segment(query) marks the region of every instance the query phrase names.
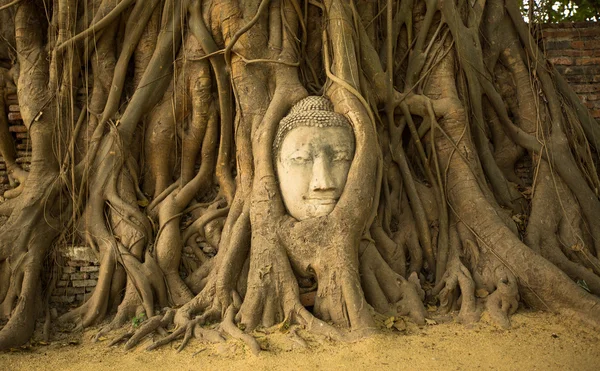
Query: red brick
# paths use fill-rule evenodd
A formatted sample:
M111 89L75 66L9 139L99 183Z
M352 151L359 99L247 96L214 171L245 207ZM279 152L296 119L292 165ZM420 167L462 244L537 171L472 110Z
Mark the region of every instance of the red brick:
M27 128L23 125L13 125L8 127L10 132L21 133L25 133L27 132Z
M66 289L66 293L70 295L77 294L82 294L85 292L85 288L83 287L67 287Z
M596 110L591 110L590 113L593 117L598 118L600 118L600 109Z
M574 91L581 94L581 93L596 92L600 92L600 84L573 84L571 86Z
M553 50L548 49L545 54L549 57L562 56L570 56L577 57L590 56L588 57L600 56L600 50L587 49L587 50L562 49Z
M547 59L552 63L556 65L572 65L573 63L573 59L568 57L552 57Z
M600 75L600 66L597 66L589 65L587 66L572 66L564 67L561 72L561 68L557 68L559 71L568 77L568 75L584 75L588 76L593 75Z
M583 57L581 58L577 58L576 60L576 64L579 65L600 65L600 57Z
M52 296L51 299L52 302L57 303L70 303L74 302L75 298L75 296Z
M72 283L74 287L81 287L96 286L97 282L97 280L94 280L89 279L85 280L81 280L73 281Z
M600 40L577 40L571 42L571 47L575 49L595 49L600 48Z
M590 84L599 83L600 81L600 74L598 75L590 74L586 74L585 72L582 74L567 74L563 73L563 75L567 80L570 84Z
M574 28L552 29L543 29L542 34L544 39L548 40L556 38L572 38L570 39L581 37L600 36L600 27L589 27L591 28L580 29Z
M13 121L22 120L22 116L21 116L20 112L12 112L8 114L8 119L9 121Z

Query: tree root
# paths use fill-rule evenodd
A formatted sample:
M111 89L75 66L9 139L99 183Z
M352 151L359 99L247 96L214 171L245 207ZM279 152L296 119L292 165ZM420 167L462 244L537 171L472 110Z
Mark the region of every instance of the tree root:
M460 309L458 318L459 322L467 324L479 321L480 315L476 305L475 294L475 284L469 271L457 258L451 260L448 265L447 269L442 278L432 291L432 295L439 295L441 312L448 312L455 309L458 304L459 295L461 296L460 305Z
M486 308L491 318L496 324L505 329L510 328L510 321L509 316L515 313L518 307L519 294L516 279L510 274L499 279L496 285L496 289L492 294L487 297L486 304Z
M362 285L368 303L379 313L387 315L399 315L408 316L416 323L420 325L424 324L427 316L423 303L424 296L424 292L421 288L419 280L416 272L411 273L408 279L406 279L394 272L387 264L373 245L370 242L364 249L361 256L360 270Z

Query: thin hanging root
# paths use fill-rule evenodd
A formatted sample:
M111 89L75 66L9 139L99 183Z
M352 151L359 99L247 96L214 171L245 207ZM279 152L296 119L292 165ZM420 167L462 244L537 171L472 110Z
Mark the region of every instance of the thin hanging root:
M57 54L61 52L66 47L86 38L91 35L95 36L104 28L108 26L122 14L129 6L134 0L123 0L118 4L105 16L101 19L95 22L86 29L73 37L67 40L62 43L55 49Z
M234 307L232 303L226 311L223 321L220 326L223 331L231 336L244 342L250 349L254 355L258 355L261 350L260 346L256 339L250 335L245 333L236 326L234 322L235 315L237 314L237 310Z

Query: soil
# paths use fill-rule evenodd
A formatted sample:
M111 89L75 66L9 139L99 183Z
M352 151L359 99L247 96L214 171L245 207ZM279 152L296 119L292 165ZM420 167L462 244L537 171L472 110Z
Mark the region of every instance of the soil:
M383 333L355 343L341 343L313 337L307 338L308 348L302 348L286 331L276 331L265 338L259 333L255 333L265 350L254 357L240 341L232 340L218 344L203 344L194 339L180 354L175 351L177 343L152 351L145 350L151 339L129 352L123 351L122 347L107 347L113 335L94 344L90 339L99 330L93 327L80 334L61 333L48 344L33 340L33 344L0 354L0 370L139 370L189 370L200 369L239 370L261 370L282 369L289 370L348 369L357 370L390 369L459 370L472 369L533 370L597 370L600 364L600 334L554 314L521 310L512 317L512 329L500 330L484 318L479 323L469 326L456 323L452 317L435 317L427 326L420 328L411 323L406 323L406 329L400 332L386 329ZM305 333L300 330L299 334L304 337Z

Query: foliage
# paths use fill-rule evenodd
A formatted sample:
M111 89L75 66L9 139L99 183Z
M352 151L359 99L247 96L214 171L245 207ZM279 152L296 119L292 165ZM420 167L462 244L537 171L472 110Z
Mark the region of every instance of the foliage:
M572 22L595 21L600 21L600 0L524 0L522 6L522 12L525 18L533 21L533 23L551 23Z

